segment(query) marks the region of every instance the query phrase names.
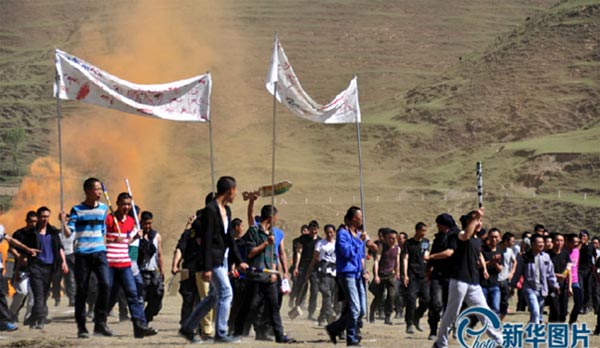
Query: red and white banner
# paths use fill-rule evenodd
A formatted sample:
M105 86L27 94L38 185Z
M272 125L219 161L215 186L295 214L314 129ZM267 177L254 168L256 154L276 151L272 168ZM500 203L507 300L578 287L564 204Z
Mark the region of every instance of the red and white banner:
M314 122L333 124L338 123L353 123L361 121L361 117L358 97L357 80L356 76L352 79L347 89L341 92L329 103L325 105L318 104L304 91L287 58L282 46L276 36L269 72L267 77L266 86L267 90L273 95L275 82L277 86L277 92L276 96L279 102L287 106L289 110L298 116Z
M116 109L128 113L177 121L207 122L210 118L210 107L211 77L209 73L184 80L165 84L145 85L135 84L116 77L78 58L56 49L56 62L57 80L54 86L54 96L58 96L62 99L77 100L108 108Z

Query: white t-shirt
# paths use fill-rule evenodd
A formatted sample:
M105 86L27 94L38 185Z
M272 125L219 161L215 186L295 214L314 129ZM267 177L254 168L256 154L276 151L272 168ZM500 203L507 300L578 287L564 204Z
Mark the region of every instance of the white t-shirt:
M329 242L325 239L321 239L316 243L315 247L315 251L319 252L319 260L334 263L336 262L335 249L335 241Z

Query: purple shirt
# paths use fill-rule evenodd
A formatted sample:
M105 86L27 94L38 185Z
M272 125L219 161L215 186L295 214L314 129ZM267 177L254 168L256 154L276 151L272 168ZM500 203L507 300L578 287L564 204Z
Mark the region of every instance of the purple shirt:
M38 256L38 260L47 265L52 265L54 261L54 256L52 248L52 239L50 234L47 233L43 235L42 234L38 234L40 245L41 251Z

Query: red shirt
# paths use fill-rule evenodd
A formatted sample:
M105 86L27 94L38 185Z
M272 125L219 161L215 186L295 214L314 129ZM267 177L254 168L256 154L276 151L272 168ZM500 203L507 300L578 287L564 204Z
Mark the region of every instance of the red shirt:
M119 236L112 213L106 216L106 223L107 231L106 236L107 246L106 244L108 267L119 268L131 267L131 260L129 256L129 244L132 232L133 232L135 225L134 219L129 216L125 216L125 219L118 222L123 240L119 242L115 242Z

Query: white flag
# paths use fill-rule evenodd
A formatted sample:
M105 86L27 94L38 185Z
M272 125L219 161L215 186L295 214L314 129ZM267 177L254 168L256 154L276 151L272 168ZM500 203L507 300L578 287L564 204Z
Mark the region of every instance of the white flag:
M54 96L58 96L62 99L77 100L134 114L178 121L208 122L210 118L210 107L211 77L209 73L184 80L165 84L147 85L134 84L116 77L78 58L56 49L56 65L57 79L54 86Z
M316 103L303 89L277 37L276 37L269 71L266 82L266 88L274 96L275 82L277 86L277 92L276 96L278 101L287 106L288 109L298 116L314 122L333 124L334 123L352 123L361 121L360 109L358 99L357 78L354 77L347 88L336 96L330 103L323 105Z

